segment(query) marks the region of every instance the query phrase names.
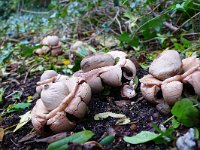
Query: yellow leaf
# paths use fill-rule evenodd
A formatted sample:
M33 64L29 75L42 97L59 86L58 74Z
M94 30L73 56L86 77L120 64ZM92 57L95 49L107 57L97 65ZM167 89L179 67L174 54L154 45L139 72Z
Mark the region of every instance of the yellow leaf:
M64 61L63 59L63 64L65 65L69 65L70 64L70 60L69 59L65 59Z
M27 102L31 102L32 100L32 96L28 96L27 98Z
M105 113L100 113L95 115L94 118L94 120L98 120L103 119L110 117L117 118L122 118L127 117L123 114L118 114L111 112L103 112Z
M23 116L22 114L20 117L21 119L20 120L13 132L15 132L22 127L31 120L31 111L26 112Z

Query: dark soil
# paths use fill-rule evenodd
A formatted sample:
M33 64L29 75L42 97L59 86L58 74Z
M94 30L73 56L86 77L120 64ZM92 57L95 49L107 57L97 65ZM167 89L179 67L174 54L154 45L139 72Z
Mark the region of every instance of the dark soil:
M161 114L156 110L155 106L147 102L142 97L139 91L139 86L137 90L138 95L130 101L124 99L119 96L119 89L112 89L110 96L102 96L102 94L96 95L93 96L89 105L89 112L85 119L78 121L76 128L72 131L76 132L84 130L82 129L92 130L95 134L92 140L99 141L102 136L110 130L114 130L116 134L115 141L111 144L106 146L105 149L109 150L114 149L139 149L137 150L146 149L169 149L173 147L173 143L167 145L154 145L154 143L150 142L146 144L134 145L127 144L123 140L123 135L131 135L136 134L143 130L152 130L152 123L159 124L165 120L170 116L165 116ZM24 126L20 129L14 133L12 132L6 133L2 142L2 146L1 148L6 150L9 149L46 149L48 144L44 143L40 143L34 142L34 138L43 138L38 135L28 141L21 143L18 141L21 139L31 132L32 132L33 128L31 121ZM25 102L28 96L35 94L35 89L36 83L39 79L40 75L32 75L27 78L25 85L23 82L24 80L24 76L14 77L20 83L18 86L17 82L2 82L1 84L4 88L7 87L4 97L10 94L14 91L22 89L23 93L21 100ZM98 121L94 121L94 115L100 113L108 111L117 113L121 113L131 118L132 124L123 126L115 125L116 119L110 117L106 119ZM36 98L33 98L32 104L30 108L23 111L19 113L13 113L3 118L0 123L0 126L4 128L4 129L10 127L15 124L17 124L19 120L19 116L23 114L32 108L36 102ZM0 109L6 108L9 104L14 103L9 96L4 102L4 104ZM140 78L147 73L140 69L138 71L138 77ZM117 102L118 104L117 106L115 101L121 101L124 103Z

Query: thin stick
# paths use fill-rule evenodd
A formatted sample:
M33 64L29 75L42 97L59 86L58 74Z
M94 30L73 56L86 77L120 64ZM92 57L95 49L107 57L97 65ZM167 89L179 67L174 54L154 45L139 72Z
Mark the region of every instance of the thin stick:
M200 15L200 12L198 12L198 13L194 15L189 19L187 20L180 26L178 28L176 31L173 32L175 32L179 30L186 24L194 18L199 15Z
M28 13L37 14L49 14L49 12L37 12L23 9L20 9L20 11Z

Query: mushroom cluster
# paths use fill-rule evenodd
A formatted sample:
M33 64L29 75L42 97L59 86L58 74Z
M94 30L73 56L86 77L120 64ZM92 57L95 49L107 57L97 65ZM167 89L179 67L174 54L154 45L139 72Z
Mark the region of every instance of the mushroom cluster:
M91 89L89 85L82 79L78 77L74 77L70 78L64 75L57 74L54 70L46 70L42 75L40 80L37 84L36 91L41 94L41 98L37 101L32 111L31 117L32 119L32 123L36 131L40 134L44 134L49 127L53 132L60 132L70 130L75 127L75 120L83 118L87 110L87 105L91 98Z
M127 54L121 51L112 51L105 54L98 53L90 56L85 57L81 62L81 70L75 73L74 76L84 78L90 86L92 90L93 93L97 93L103 90L105 84L110 86L117 87L122 86L121 93L122 96L127 98L131 98L135 97L136 93L135 92L135 85L133 82L134 77L135 79L136 73L136 68L134 64L131 60L127 59L126 60ZM122 78L125 78L127 82L126 82L122 84Z
M180 55L177 51L173 50L167 50L163 52L152 62L152 63L149 68L149 74L140 79L141 85L140 89L145 99L153 103L158 104L157 107L160 107L164 103L169 105L173 105L177 100L179 100L182 94L183 89L183 85L188 84L189 84L193 87L196 94L200 97L200 88L199 84L200 80L200 60L195 57L191 57L181 60L181 56Z
M41 42L42 47L37 49L36 49L35 53L39 55L44 55L48 53L49 52L50 52L52 56L57 56L62 54L63 52L61 47L61 43L58 37L56 36L48 36L44 38Z
M133 80L136 75L136 70L135 66L133 62L126 58L127 54L123 52L117 51L113 51L106 54L95 54L87 57L82 60L81 65L81 70L77 72L71 77L59 74L52 70L45 71L42 75L39 82L37 84L36 91L40 93L41 97L36 103L32 111L32 123L35 129L39 134L43 134L49 129L56 133L68 130L70 130L75 127L76 120L84 117L87 111L87 105L91 98L91 92L95 93L99 92L103 90L105 84L116 87L122 86L121 92L123 97L131 98L136 95L135 90L135 86ZM122 80L123 77L128 81L122 84Z

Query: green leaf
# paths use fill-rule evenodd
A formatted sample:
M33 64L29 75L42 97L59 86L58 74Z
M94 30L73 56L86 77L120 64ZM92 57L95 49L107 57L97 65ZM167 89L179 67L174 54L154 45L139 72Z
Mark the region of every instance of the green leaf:
M77 57L76 57L74 61L74 64L71 70L75 72L76 71L80 70L81 68L80 67L80 63L82 59L83 58Z
M185 98L180 101L176 102L171 111L171 112L177 119L177 121L181 123L187 127L191 127L195 126L199 124L199 112L197 108L193 106L193 104L191 100L187 98Z
M5 63L6 60L10 57L14 50L13 47L14 46L10 43L8 43L2 50L0 47L0 64Z
M12 96L12 100L17 100L15 99L19 100L20 100L20 99L22 95L22 91L15 91L13 95Z
M138 134L131 137L126 136L123 138L125 142L126 141L127 143L134 144L138 144L145 143L151 141L155 139L159 136L161 135L159 134L157 134L153 132L145 131L143 131Z
M167 19L167 15L164 14L153 18L145 17L144 18L142 22L143 22L143 23L140 28L140 29L142 33L142 34L146 40L150 38L152 38L156 36L157 35L155 34L160 32L163 25L163 22Z
M186 50L185 49L183 45L178 43L174 43L175 50L176 49L180 51Z
M107 145L112 143L114 140L115 136L111 135L109 135L107 136L100 141L99 144L103 145Z
M197 141L199 138L199 130L196 128L194 128L195 138Z
M155 143L158 144L166 144L171 141L175 139L175 138L172 134L174 130L173 128L171 128L167 129L164 133L163 131L159 132L160 134L160 136L159 136L155 139L154 140Z
M3 100L3 96L5 91L4 88L0 88L0 104L2 104Z
M87 56L88 54L87 50L85 50L87 49L83 47L79 47L77 51L77 55L83 58Z
M178 128L180 126L180 122L178 122L174 117L172 120L172 125L174 129Z
M192 46L192 42L191 42L188 40L182 37L181 38L181 43L183 43L184 47L187 48L191 47Z
M25 103L21 102L23 103L12 104L7 107L7 112L5 113L18 112L19 112L28 107L32 104L30 103Z
M33 51L38 48L41 48L42 46L43 45L31 46L28 44L22 44L21 46L20 44L21 51L21 55L27 57L29 57L33 55Z
M136 35L136 37L130 37L132 36L128 34L130 33L124 32L118 37L118 40L123 44L127 44L133 47L138 47L139 43L139 39Z
M82 144L88 141L94 134L92 131L89 130L85 130L77 133L75 133L70 136L60 140L53 143L48 146L48 150L66 150L68 147L68 143L71 142Z

